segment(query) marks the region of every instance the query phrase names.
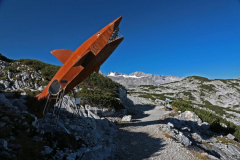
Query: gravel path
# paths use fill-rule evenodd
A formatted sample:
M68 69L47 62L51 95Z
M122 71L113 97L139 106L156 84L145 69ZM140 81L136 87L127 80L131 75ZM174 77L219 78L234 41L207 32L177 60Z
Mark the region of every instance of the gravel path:
M163 106L151 106L135 105L142 113L134 116L133 117L133 122L125 125L119 128L118 140L119 140L116 154L114 158L120 160L124 159L134 160L147 159L166 160L170 159L175 160L191 160L196 159L191 152L190 152L179 143L175 142L170 139L166 138L160 130L158 125L161 123L159 119L170 112L163 110Z

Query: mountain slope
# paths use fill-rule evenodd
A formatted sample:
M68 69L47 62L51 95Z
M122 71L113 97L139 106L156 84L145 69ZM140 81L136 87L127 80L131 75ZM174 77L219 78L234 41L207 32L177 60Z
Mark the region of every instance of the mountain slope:
M29 59L11 60L4 56L0 54L0 91L19 92L24 95L29 94L27 95L35 96L40 93L49 82L56 73L60 67L55 65L48 64L37 60ZM109 78L101 74L93 73L79 85L75 87L76 95L77 97L82 98L82 104L89 104L96 107L101 108L108 108L109 110L114 108L116 110L123 109L124 107L119 100L119 93L118 88L123 88L125 87L113 81Z
M146 85L142 85L137 87L130 90L131 96L135 99L142 99L141 101L148 104L159 105L164 103L167 98L171 100L183 100L192 103L195 107L199 107L214 112L220 116L225 118L229 121L233 122L235 124L240 125L240 79L229 79L225 80L221 79L212 80L204 77L194 76L190 76L192 77L187 77L179 81L158 85L160 86Z
M166 84L159 85L158 87L153 88L150 90L148 89L152 86L140 86L139 89L148 92L152 92L156 94L162 94L168 97L175 99L179 99L188 100L194 103L201 104L208 104L217 105L223 107L236 107L239 105L240 99L240 81L239 79L217 80L211 80L203 77L193 76L191 77L187 77L179 81Z

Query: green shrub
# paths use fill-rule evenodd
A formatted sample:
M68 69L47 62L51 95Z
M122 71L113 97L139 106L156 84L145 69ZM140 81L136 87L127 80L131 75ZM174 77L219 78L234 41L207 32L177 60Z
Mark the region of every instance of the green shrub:
M19 59L21 60L17 60L17 62L21 62L20 63L28 66L32 68L37 71L40 70L42 74L42 75L45 79L50 81L52 78L60 68L60 66L53 65L46 63L36 60L30 59Z
M144 98L149 99L149 98L154 101L156 98L155 99L152 95L148 94L141 94L137 96L140 97Z
M46 81L41 81L40 84L41 86L45 86L48 85L49 81L45 80Z
M183 91L185 92L180 92L182 93L186 96L188 96L188 100L195 100L195 97L191 94L193 93L189 92Z
M78 92L76 96L82 98L82 104L90 104L99 108L106 108L113 107L116 109L114 110L124 109L124 107L117 98L119 97L118 88L126 88L121 85L120 84L113 81L109 78L97 73L93 73L78 86L83 89L82 90Z
M8 66L3 69L8 70L10 71L8 72L16 72L16 70L17 72L16 67Z
M189 76L191 77L187 77L189 78L198 80L202 82L208 82L213 81L209 79L204 77L196 76Z
M200 86L203 90L204 89L208 91L210 91L210 92L215 90L215 86L213 84L209 84L207 85L203 84Z
M138 87L145 87L149 89L153 89L151 90L158 88L157 86L151 85L141 85Z
M41 91L31 91L30 89L26 89L23 91L25 91L27 95L31 96L35 96L34 97L41 93Z

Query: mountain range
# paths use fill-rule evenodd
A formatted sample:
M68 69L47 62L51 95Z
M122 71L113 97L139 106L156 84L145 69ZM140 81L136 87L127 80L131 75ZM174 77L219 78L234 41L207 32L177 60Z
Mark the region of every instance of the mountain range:
M123 85L128 88L136 87L140 85L158 85L171 82L178 81L182 79L182 78L175 76L169 76L157 75L149 74L142 72L134 72L128 75L129 74L125 74L116 72L109 72L107 76L113 80Z

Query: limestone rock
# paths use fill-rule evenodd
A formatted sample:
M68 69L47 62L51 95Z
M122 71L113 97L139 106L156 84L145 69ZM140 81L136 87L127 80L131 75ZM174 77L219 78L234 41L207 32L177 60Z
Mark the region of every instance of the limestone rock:
M43 138L36 136L35 137L34 135L33 140L38 142L43 140Z
M185 136L182 132L179 132L179 135L177 136L179 141L185 146L189 146L193 143L189 140L189 138Z
M235 139L235 135L234 137L233 135L229 133L227 136L227 138L232 140Z
M202 121L194 112L190 111L186 111L182 113L178 116L179 121L180 120L186 121L190 121L197 122L199 124L203 123L202 122Z
M8 149L7 144L8 144L6 140L4 139L0 139L0 148L3 149Z
M172 129L174 128L174 125L172 123L168 122L167 126Z
M127 115L123 117L122 120L124 122L130 122L132 117L131 115Z
M45 150L43 151L41 151L42 156L43 155L46 155L52 153L53 149L48 146L44 146Z
M2 122L0 122L0 128L4 127L6 123Z

